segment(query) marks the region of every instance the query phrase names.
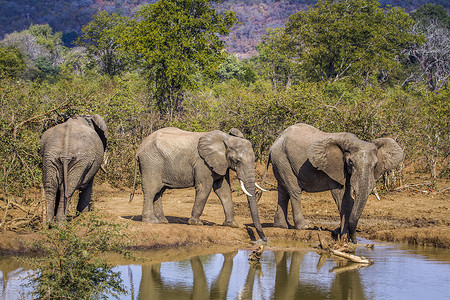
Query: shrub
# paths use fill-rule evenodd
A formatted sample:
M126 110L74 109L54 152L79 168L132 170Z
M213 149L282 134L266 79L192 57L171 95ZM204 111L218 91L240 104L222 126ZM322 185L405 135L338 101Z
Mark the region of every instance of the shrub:
M42 239L35 244L37 249L44 252L44 256L30 260L39 267L37 273L33 275L30 285L33 287L32 296L41 299L88 299L101 298L106 299L106 293L117 297L127 293L120 277L120 272L114 272L111 265L107 264L101 256L108 252L114 252L129 256L129 252L125 251L127 237L124 233L125 227L105 221L100 218L98 213L92 212L83 214L69 222L65 222L54 228L41 231Z

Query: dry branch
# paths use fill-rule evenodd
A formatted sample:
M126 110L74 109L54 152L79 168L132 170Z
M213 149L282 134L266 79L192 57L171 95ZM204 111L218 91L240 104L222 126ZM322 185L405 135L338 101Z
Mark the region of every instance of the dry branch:
M341 257L345 258L353 262L361 264L366 264L370 265L374 262L363 257L361 257L347 253L342 252L337 250L330 249L330 252L335 255Z

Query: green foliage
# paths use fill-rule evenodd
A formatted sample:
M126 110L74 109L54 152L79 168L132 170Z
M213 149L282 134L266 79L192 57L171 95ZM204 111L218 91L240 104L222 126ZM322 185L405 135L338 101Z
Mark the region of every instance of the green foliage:
M45 56L41 56L34 60L34 64L36 68L40 71L34 76L44 78L48 77L55 78L58 74L60 70L59 66L53 65L50 61L48 57Z
M370 83L372 77L377 75L379 71L391 72L399 66L396 60L402 50L408 45L416 42L417 37L407 32L414 22L409 15L399 8L389 6L386 10L381 8L378 0L320 0L307 11L301 11L289 17L286 26L286 34L297 43L294 56L306 74L306 78L315 81L326 81L331 82L349 78L355 82L361 82Z
M445 27L450 30L450 16L443 6L434 4L428 3L421 6L416 10L411 13L411 17L417 22L421 23L425 23L424 26L431 22L434 21L440 22Z
M24 56L18 49L10 47L0 47L0 78L11 78L18 77L26 68Z
M111 76L120 74L127 70L127 67L130 63L130 59L127 54L120 50L118 41L125 28L128 18L113 13L111 15L105 11L97 12L93 17L93 21L82 27L82 34L78 39L77 44L86 48L87 56L90 68L96 68L103 74L107 74Z
M162 0L155 3L142 6L137 13L122 41L128 51L135 53L140 57L157 100L159 109L171 118L179 111L184 91L196 87L195 75L201 73L213 77L218 66L224 58L222 51L225 45L220 36L227 35L231 27L236 21L234 13L228 11L221 15L210 6L210 2L216 2L207 0Z
M291 84L294 76L296 75L294 70L295 66L296 53L295 52L298 45L296 45L296 41L291 38L288 34L286 34L283 28L279 28L275 29L269 28L266 33L262 38L260 43L256 47L259 53L258 60L261 64L263 73L263 77L271 80L274 88L281 86L287 86Z
M98 212L89 212L81 215L69 222L65 222L54 228L41 231L42 239L35 243L35 247L44 253L43 257L31 260L37 265L38 270L31 280L31 286L35 289L30 293L34 297L40 299L107 299L106 294L111 294L117 298L127 293L119 272L114 272L111 265L107 264L102 256L109 252L115 252L127 256L131 255L124 248L128 239L126 235L124 226L105 221L100 218Z
M53 29L47 24L42 25L30 25L29 29L24 32L28 33L35 37L36 37L36 42L43 47L48 50L52 57L56 56L59 49L62 45L62 32L57 32L53 34Z

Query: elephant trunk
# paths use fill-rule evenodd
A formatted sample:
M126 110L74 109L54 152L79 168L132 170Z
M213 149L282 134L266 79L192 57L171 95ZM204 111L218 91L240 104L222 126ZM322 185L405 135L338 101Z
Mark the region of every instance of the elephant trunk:
M364 184L360 185L355 188L352 185L351 192L351 197L353 200L353 206L348 217L348 237L353 243L357 243L356 236L356 230L359 219L361 216L369 196L373 189L375 185L375 180L370 180L364 181Z
M247 198L252 219L255 226L257 232L259 236L263 241L267 241L267 239L263 231L259 216L259 211L258 213L256 194L254 177L249 179L248 179L243 183L244 187L243 190L248 191ZM243 182L241 179L241 183Z

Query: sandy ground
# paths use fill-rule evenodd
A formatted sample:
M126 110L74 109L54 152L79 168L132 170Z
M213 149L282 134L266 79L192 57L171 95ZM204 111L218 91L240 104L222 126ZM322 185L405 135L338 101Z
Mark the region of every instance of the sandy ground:
M212 193L207 202L201 218L205 224L201 226L186 225L193 206L195 192L193 188L165 191L163 198L163 210L170 224L150 224L141 222L143 195L139 186L132 202L129 202L130 188L118 189L105 184L99 184L94 187L94 208L100 210L106 219L128 224L130 237L136 249L142 249L185 246L200 246L209 247L216 245L223 247L248 247L256 235L249 212L246 196L240 191L238 180L232 179L233 196L235 215L239 228L233 228L221 226L224 220L223 209L216 195ZM381 194L381 202L371 195L358 224L357 237L378 241L398 242L439 247L450 248L450 193L432 192L418 190L413 192L406 190ZM317 193L304 193L302 197L302 205L304 216L311 221L311 230L280 229L272 226L277 201L276 180L269 174L265 187L271 189L263 194L259 202L259 212L264 231L269 241L269 245L275 246L287 241L294 243L306 242L312 245L317 245L319 236L331 239L331 231L339 226L339 214L329 192ZM0 253L11 253L26 252L30 250L32 241L36 234L11 232L0 233ZM439 182L442 187L449 186L450 181Z

